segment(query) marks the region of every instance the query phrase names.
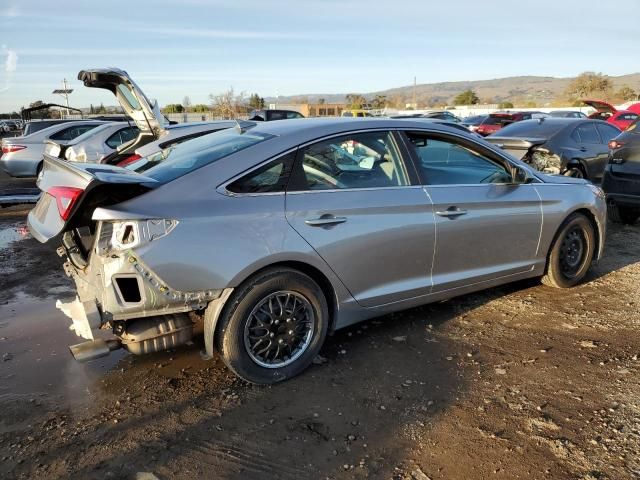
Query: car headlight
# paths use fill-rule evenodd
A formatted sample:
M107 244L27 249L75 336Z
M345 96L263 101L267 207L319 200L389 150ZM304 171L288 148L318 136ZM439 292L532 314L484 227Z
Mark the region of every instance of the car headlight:
M602 189L598 186L591 183L589 183L588 186L591 190L595 196L603 200L607 199L606 198L606 195Z

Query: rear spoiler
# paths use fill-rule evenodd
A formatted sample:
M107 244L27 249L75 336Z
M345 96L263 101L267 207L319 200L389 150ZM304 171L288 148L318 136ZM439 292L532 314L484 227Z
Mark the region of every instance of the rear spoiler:
M533 147L546 143L547 139L543 138L531 138L509 137L503 137L492 135L493 136L486 137L485 140L501 148L505 148L519 150L528 150Z

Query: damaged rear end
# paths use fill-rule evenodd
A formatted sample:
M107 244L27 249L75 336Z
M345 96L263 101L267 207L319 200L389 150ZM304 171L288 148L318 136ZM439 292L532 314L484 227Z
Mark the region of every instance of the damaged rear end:
M110 207L146 193L158 186L156 180L126 169L108 165L72 164L47 155L38 185L43 193L36 207L29 213L28 224L32 235L41 242L58 241L62 244L57 251L64 260L64 272L76 282L77 297L68 302L58 301L57 305L72 321L71 327L76 334L88 341L71 347L71 351L77 360L88 360L102 356L117 348L124 348L135 354L149 353L175 347L190 341L193 335L194 325L189 312L203 309L208 302L220 296L221 291L182 292L172 289L139 258L139 252L153 247L153 242L160 241L180 225L177 219L152 218ZM108 340L96 338L95 333L99 330L111 331L113 338Z
M548 139L542 138L519 138L511 137L489 136L486 140L498 146L513 156L521 160L530 165L537 170L547 174L560 174L562 170L562 159L556 154L550 150L545 145Z

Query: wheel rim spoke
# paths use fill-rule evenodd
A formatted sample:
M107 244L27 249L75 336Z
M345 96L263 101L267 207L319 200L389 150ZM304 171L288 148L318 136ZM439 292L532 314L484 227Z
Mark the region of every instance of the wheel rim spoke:
M244 340L246 351L254 362L261 366L268 368L281 368L295 361L306 351L312 340L315 329L315 318L314 311L310 303L302 294L292 291L279 291L268 295L258 302L248 317L244 331Z

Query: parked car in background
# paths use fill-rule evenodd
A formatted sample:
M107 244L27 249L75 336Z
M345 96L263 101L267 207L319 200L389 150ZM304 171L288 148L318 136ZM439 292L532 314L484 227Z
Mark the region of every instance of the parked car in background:
M157 103L150 101L144 93L125 71L115 68L97 69L83 70L78 73L78 78L86 87L104 89L109 91L115 96L128 118L138 127L139 133L136 139L123 145L115 152L102 159L108 163L114 163L135 153L135 150L162 137L171 126L169 121L162 114Z
M552 117L559 118L587 118L587 115L582 112L578 111L557 110L556 111L552 111L548 114Z
M181 124L167 130L166 134L162 136L159 140L149 143L137 149L134 153L123 158L121 157L112 156L108 161L103 161L103 163L115 164L121 167L134 168L149 162L154 162L159 158L166 156L168 150L180 144L205 135L217 132L224 129L236 127L243 128L249 128L255 126L255 122L229 120L221 120L223 121ZM118 162L113 163L114 159Z
M617 110L612 104L598 100L583 100L583 103L596 109L596 111L588 116L588 118L602 120L614 125L620 129L623 130L636 121L640 116L638 113L627 110Z
M52 126L70 122L75 121L71 119L48 119L46 120L32 120L25 122L23 132L23 136L28 136L39 131Z
M444 120L437 118L432 118L418 117L413 120L417 121L421 121L437 123L437 124L448 127L459 132L476 137L482 138L482 136L472 131L467 127L464 124L450 121Z
M476 133L482 136L487 136L492 134L496 132L505 126L514 122L513 118L511 114L503 113L492 113L485 118L476 128Z
M461 124L467 127L471 132L476 132L481 123L488 118L488 115L477 115L468 117L462 119Z
M20 130L21 128L21 124L19 121L10 119L3 119L5 120L0 120L0 131L11 132L15 132Z
M302 118L306 118L302 114L296 111L289 110L271 109L263 109L259 110L253 110L249 115L249 121L269 121L291 119Z
M29 177L37 175L42 165L45 143L49 140L64 142L69 141L106 122L95 120L80 120L58 123L25 136L2 138L2 154L0 158L0 168L10 175L16 177Z
M373 116L370 111L359 109L351 109L347 110L343 110L341 114L341 117L373 117Z
M61 254L66 257L65 270L76 282L78 297L58 306L72 318L75 333L89 341L70 347L77 359L93 359L122 347L137 355L187 344L194 335L194 318L203 321L205 349L210 356L217 350L230 370L249 382L271 384L297 375L312 363L329 332L374 317L525 278L541 277L546 284L563 288L578 284L603 252L606 214L603 191L581 179L543 175L484 141L459 134L432 121L320 118L297 122L261 122L251 128L231 128L176 145L163 160L135 171L102 164L99 168L48 157L38 184L43 193L28 219L29 231L41 242L62 238ZM110 340L95 339L94 333L102 328L114 334Z
M493 135L486 137L486 140L501 147L506 151L543 172L587 179L595 183L600 182L608 157L608 142L620 134L620 130L613 125L595 120L566 118L546 118L513 123Z
M460 123L461 119L452 113L448 111L432 111L434 112L429 112L421 115L421 117L426 118L431 118L443 120L456 123Z
M640 119L630 126L623 132L609 142L609 156L602 180L602 187L606 194L610 220L620 223L631 224L636 222L640 216Z
M138 130L136 126L126 122L109 122L92 129L77 137L68 141L63 141L50 139L46 142L45 153L49 154L55 157L62 158L75 162L98 163L106 156L115 151L118 147L124 143L134 140L138 134Z

